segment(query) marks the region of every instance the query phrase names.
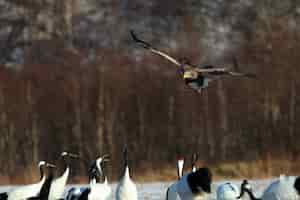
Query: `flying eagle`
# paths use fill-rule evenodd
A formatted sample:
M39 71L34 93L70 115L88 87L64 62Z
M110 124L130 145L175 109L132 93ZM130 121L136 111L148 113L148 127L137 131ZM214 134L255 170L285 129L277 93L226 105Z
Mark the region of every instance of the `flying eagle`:
M212 65L205 65L200 67L193 65L186 59L176 59L165 53L155 48L149 43L139 39L133 31L130 31L132 39L138 44L149 51L166 59L172 63L180 69L181 75L185 83L191 88L195 90L201 94L202 89L207 87L209 82L217 79L224 76L237 76L242 77L255 78L257 75L250 73L245 73L234 71L230 68L222 67L216 67ZM234 58L234 67L237 68L237 62Z

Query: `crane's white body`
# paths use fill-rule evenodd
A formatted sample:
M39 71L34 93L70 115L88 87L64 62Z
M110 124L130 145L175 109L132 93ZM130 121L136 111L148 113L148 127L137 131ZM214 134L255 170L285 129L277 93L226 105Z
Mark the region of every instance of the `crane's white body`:
M97 183L96 177L90 177L89 185L90 184L89 188L86 187L82 188L73 188L69 191L67 196L67 200L75 200L79 198L89 200L111 200L112 198L112 190L109 184L108 183L106 175L105 177L105 181L102 183ZM96 161L96 168L102 177L103 171L101 167L101 163L107 161L107 157L105 161L105 157L104 156L99 158ZM84 198L81 196L83 192L85 192L88 188L90 191L86 197Z
M83 191L87 189L87 187L75 187L71 188L68 192L67 197L66 195L66 200L77 200L79 198Z
M177 191L178 195L181 200L204 200L208 199L208 195L204 193L205 192L195 195L197 194L193 194L189 186L187 179L187 177L189 174L185 175L177 182Z
M106 179L104 183L99 183L93 182L95 181L90 182L90 192L88 195L88 200L112 200L112 190L110 186L107 181ZM78 199L85 190L89 188L86 187L83 187L79 188L74 188L70 189L67 196L67 200L74 200Z
M104 183L96 183L90 184L90 188L91 190L89 195L88 196L88 200L111 200L112 198L112 190L109 184L108 185L107 180L106 178Z
M178 200L180 199L177 192L177 182L174 183L168 187L166 195L166 200ZM177 169L178 179L180 179L183 175L184 159L178 159L177 162Z
M240 191L238 187L235 184L231 183L228 182L228 183L221 184L217 189L217 200L237 200L237 196L238 198L240 194Z
M126 166L124 175L119 182L117 186L116 193L116 200L136 200L138 199L137 190L135 183L131 180L129 173L129 169L128 166Z
M177 182L173 183L170 187L169 185L166 196L166 200L180 200L180 199L177 192Z
M11 190L8 194L8 200L22 200L26 199L30 197L34 197L38 195L40 191L42 186L44 183L46 179L45 175L44 175L41 180L37 183L23 186L21 186L15 189Z
M69 175L70 170L69 167L67 167L62 176L55 179L51 184L48 200L55 200L60 199L64 196L63 195L65 188Z
M286 176L282 175L279 179L271 183L264 192L262 196L262 199L265 200L296 200L300 199L295 188L294 189L294 185L296 177L292 176Z

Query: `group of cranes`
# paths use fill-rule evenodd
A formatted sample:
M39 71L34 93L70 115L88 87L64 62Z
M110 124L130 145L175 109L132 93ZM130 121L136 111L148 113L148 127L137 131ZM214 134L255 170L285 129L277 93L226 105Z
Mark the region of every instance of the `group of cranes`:
M62 152L60 158L64 166L62 175L54 179L54 169L57 169L56 165L41 160L38 165L40 172L40 179L37 183L15 188L10 191L0 194L0 200L62 200L64 195L65 189L70 171L70 159L81 159L78 155L66 152ZM273 181L267 188L259 198L255 195L247 179L242 182L240 188L235 184L230 182L226 182L218 186L216 190L216 196L217 200L235 200L242 199L245 195L249 196L250 200L296 200L300 198L300 177L287 176L281 175L278 180ZM209 200L211 191L212 179L212 174L209 168L205 167L196 168L197 154L193 154L192 159L192 164L190 172L183 174L184 162L184 158L180 156L177 162L177 168L178 180L170 185L167 190L166 195L166 200ZM113 195L112 189L108 181L103 169L104 164L109 161L109 155L103 155L92 162L88 171L89 175L89 185L86 187L74 187L67 191L66 200L113 200ZM115 200L138 200L138 195L137 188L130 176L128 153L127 147L124 150L124 162L122 175L116 187Z
M253 191L251 186L247 180L244 180L241 185L241 193L239 197L237 198L241 198L246 192L251 200L298 200L300 197L300 177L289 176L281 175L278 179L272 182L264 191L261 197L256 197L256 196Z
M89 170L89 186L84 188L71 188L68 193L66 200L111 200L113 197L112 189L107 180L107 176L104 173L102 167L105 162L109 161L108 155L103 155L105 156L100 157L94 161ZM135 184L132 180L130 176L129 167L128 151L125 146L123 154L124 156L124 162L122 175L117 186L115 196L116 200L137 200L138 198L137 189ZM103 182L99 181L102 177Z
M0 194L0 200L60 200L64 199L65 188L67 183L70 172L70 159L81 159L78 155L66 152L62 152L59 159L62 160L64 170L60 177L54 178L54 169L57 169L56 165L43 161L38 162L41 175L40 181L37 183L14 188L9 191ZM107 181L107 177L104 173L102 167L105 162L109 161L108 155L104 155L104 156L97 158L92 164L88 172L89 174L89 187L72 187L67 193L66 200L111 200L113 197L113 193L111 187ZM136 185L130 178L128 162L128 151L125 147L124 154L124 162L123 175L120 179L115 195L117 200L137 200L138 198Z
M300 177L289 176L281 175L278 179L274 181L266 188L261 197L258 198L254 193L251 186L247 180L244 180L241 184L240 188L235 184L230 182L226 182L219 185L216 190L216 200L236 200L243 199L247 194L251 200L296 200L300 199ZM211 200L210 192L211 194L212 175L209 168L203 167L197 169L195 164L197 158L196 154L193 154L192 165L192 170L185 175L183 175L183 166L184 160L181 156L177 161L177 166L178 180L170 185L167 190L166 195L166 200Z
M112 189L108 182L107 177L104 172L102 168L104 163L109 161L109 155L104 155L104 156L97 158L92 164L89 170L89 186L84 188L80 188L76 187L70 189L66 198L66 200L110 200L113 198L113 194ZM116 193L115 194L116 200L137 200L138 198L137 189L135 184L130 177L129 166L128 151L126 146L123 153L124 159L123 170L122 175L116 189Z
M27 185L15 188L10 191L6 192L0 194L0 200L32 200L36 199L41 200L54 200L61 199L63 194L64 190L69 174L69 169L68 158L78 157L77 155L66 152L62 152L60 156L61 159L63 159L65 166L65 170L62 176L60 176L54 179L53 171L56 165L49 163L45 161L40 161L38 165L40 170L41 177L39 182L34 184Z
M208 194L211 192L212 174L209 168L205 167L197 168L196 165L197 158L197 154L193 154L191 171L183 176L184 159L181 156L177 161L177 169L178 179L176 182L171 184L172 185L168 187L166 194L166 200L190 200L205 199L207 193Z

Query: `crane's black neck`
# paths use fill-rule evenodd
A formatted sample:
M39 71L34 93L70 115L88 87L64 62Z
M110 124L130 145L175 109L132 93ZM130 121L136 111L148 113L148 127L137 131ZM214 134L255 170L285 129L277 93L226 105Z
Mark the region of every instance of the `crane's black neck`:
M68 169L70 165L70 161L69 156L64 155L66 156L61 156L63 169L62 174Z
M124 157L124 171L128 166L128 151L127 147L125 147L123 155Z
M249 196L251 200L263 200L260 198L255 197L252 191L248 189L244 188L246 189L244 189L245 191Z
M42 180L44 176L44 165L40 165L39 167L40 173L40 180Z
M27 198L27 200L48 200L48 198L49 194L52 181L54 177L53 173L53 169L51 166L48 171L48 174L46 179L42 186L40 191L39 192L38 196L34 197Z
M195 153L193 153L192 158L192 163L191 161L192 166L191 164L192 170L192 172L195 172L196 170L196 163L198 159L198 155Z
M41 189L40 192L39 197L40 195L40 199L45 200L47 200L49 195L51 184L54 177L53 170L53 168L49 168L49 173L46 180Z
M241 185L241 191L239 197L236 198L238 199L242 198L242 196L246 193L248 194L251 200L261 200L261 198L259 198L255 197L251 189L248 188L250 187L247 187L249 183L248 184L248 180L243 180L242 184Z
M90 167L88 172L89 174L89 181L91 182L92 180L96 180L96 182L98 182L99 176L97 168L96 161L94 161Z

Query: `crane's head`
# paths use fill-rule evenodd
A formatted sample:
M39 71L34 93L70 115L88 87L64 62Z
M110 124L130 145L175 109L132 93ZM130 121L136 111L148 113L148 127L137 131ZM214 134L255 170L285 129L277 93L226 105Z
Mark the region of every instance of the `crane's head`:
M61 153L61 157L66 157L67 156L71 158L79 158L79 155L72 153L70 153L65 151Z
M102 165L100 164L104 164L102 163L110 161L109 156L110 155L106 154L102 156L97 159L96 160L96 166L98 171L99 171L101 177L103 174Z
M38 167L41 167L46 165L46 161L41 161L38 163Z

